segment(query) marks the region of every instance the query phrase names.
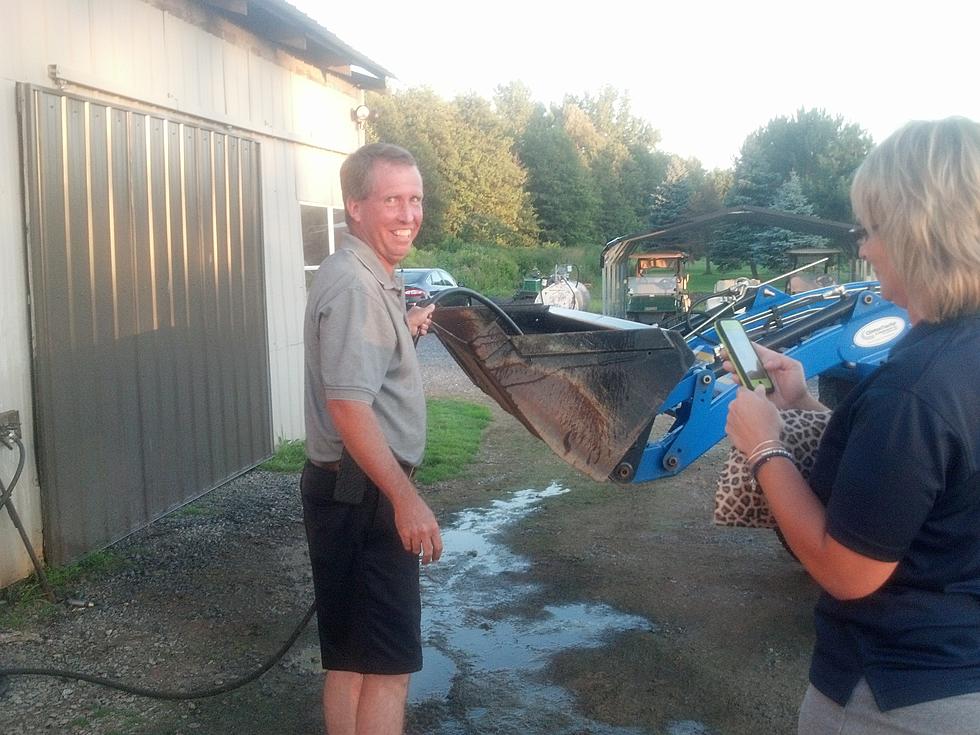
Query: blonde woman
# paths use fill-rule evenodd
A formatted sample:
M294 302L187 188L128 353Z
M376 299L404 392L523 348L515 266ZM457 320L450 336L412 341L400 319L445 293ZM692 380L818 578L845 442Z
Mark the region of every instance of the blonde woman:
M753 469L789 546L823 591L815 610L815 641L808 688L800 709L799 734L919 733L923 735L980 733L980 382L975 374L980 358L980 124L961 118L907 124L874 149L855 174L850 197L862 230L861 255L873 266L885 298L907 309L911 328L892 350L888 362L857 386L835 411L824 435L809 484L780 452L768 452ZM730 409L726 429L732 443L747 455L764 442L779 442L779 408L815 408L819 405L807 392L799 362L757 347L777 389L770 395L741 388Z

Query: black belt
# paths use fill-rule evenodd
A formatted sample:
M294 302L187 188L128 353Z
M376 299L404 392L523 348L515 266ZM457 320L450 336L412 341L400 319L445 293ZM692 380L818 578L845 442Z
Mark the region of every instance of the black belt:
M340 465L340 460L329 462L324 462L311 459L308 459L309 462L318 468L335 473L339 471ZM412 478L417 468L410 464L404 463L399 461L399 464L408 477Z

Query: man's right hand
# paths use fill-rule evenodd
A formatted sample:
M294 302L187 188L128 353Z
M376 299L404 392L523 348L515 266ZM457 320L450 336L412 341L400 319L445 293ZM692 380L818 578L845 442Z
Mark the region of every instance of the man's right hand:
M405 549L420 557L422 563L427 564L440 558L443 550L443 545L439 527L434 515L427 505L417 493L413 493L393 504L395 525Z
M369 405L360 401L340 400L327 400L326 406L347 450L362 469L392 504L396 529L405 549L419 556L424 564L440 559L443 546L438 524L433 513L419 495L388 446L375 416Z

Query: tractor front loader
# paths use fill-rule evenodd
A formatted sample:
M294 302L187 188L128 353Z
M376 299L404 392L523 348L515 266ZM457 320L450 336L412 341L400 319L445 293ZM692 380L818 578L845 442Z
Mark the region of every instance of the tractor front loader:
M723 438L728 405L738 387L722 369L714 323L723 316L740 320L753 340L800 360L808 378L826 374L854 384L883 363L891 347L910 327L906 312L881 297L876 281L865 281L817 289L792 295L767 284L748 290L741 299L671 330L614 317L537 304L498 305L466 289L444 292L433 315L435 333L472 381L568 463L598 482L641 483L677 474Z

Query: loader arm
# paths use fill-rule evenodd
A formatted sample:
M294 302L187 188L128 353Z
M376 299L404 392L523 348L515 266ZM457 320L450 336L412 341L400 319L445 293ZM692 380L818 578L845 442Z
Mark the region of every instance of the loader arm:
M759 308L750 310L738 319L754 326L749 334L762 345L779 350L800 361L807 379L832 372L856 382L872 372L886 360L891 347L907 330L909 323L905 311L883 299L873 286L857 292L845 292L833 302L820 308L806 307L802 314L792 308L793 301L783 302L782 309ZM627 453L612 479L621 482L645 482L676 474L688 466L723 438L729 403L735 398L737 386L715 361L696 362L658 409L658 417L673 416L673 422L663 433L633 448L632 454ZM701 349L717 338L713 328L704 332Z
M823 288L791 296L770 286L761 287L731 308L741 313L715 313L687 333L558 307L495 304L461 288L466 305L438 306L432 316L436 334L473 382L567 462L599 482L643 483L679 473L723 438L728 405L738 387L721 368L713 319L730 316L741 321L752 339L800 360L807 378L830 373L856 382L882 365L891 347L908 329L907 313L881 297L875 281ZM453 303L454 293L444 292L443 302Z

